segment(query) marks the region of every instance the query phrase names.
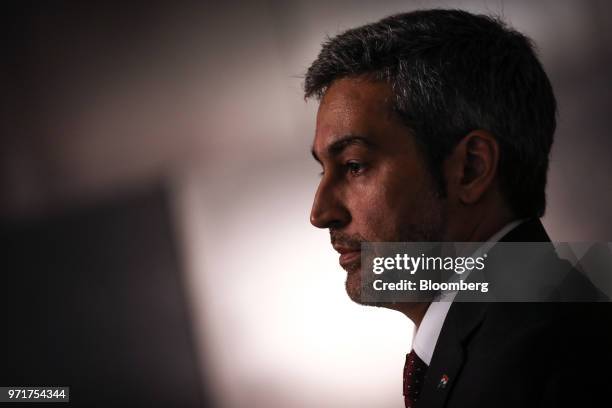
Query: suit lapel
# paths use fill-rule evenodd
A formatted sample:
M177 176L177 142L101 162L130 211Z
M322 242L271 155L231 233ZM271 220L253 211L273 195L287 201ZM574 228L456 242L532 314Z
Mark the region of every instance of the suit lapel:
M465 355L464 346L469 337L478 327L484 318L488 304L480 302L481 303L453 303L449 311L434 351L432 360L427 373L421 396L417 404L417 408L439 408L443 407L464 363Z
M422 391L421 396L417 404L417 408L443 408L452 389L461 371L465 358L465 348L471 335L479 326L485 317L489 303L483 302L454 302L450 308L435 348ZM539 219L531 219L518 226L503 237L500 242L549 242L549 238Z
M447 400L449 392L452 388L454 381L459 373L464 361L464 351L459 342L453 341L449 341L448 333L444 333L444 337L441 336L434 352L430 367L428 369L424 385L422 389L420 398L417 404L417 408L442 408Z

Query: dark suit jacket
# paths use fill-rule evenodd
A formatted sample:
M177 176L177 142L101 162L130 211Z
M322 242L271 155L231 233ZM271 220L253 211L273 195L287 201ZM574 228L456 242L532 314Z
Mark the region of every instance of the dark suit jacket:
M462 303L454 302L450 309L438 339L417 408L450 407L573 407L612 406L612 303ZM504 237L501 241L518 242L545 242L550 240L539 220L532 220L522 224ZM587 280L581 280L571 273L563 289L576 288L579 294L594 289ZM444 375L449 379L445 386L441 380Z

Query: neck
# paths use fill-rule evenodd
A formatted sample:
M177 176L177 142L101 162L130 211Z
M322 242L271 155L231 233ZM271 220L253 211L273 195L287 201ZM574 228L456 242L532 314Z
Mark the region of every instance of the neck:
M452 235L455 242L485 242L491 237L505 226L517 218L511 211L480 211L479 209L480 214L473 214L464 218L458 218L465 220L475 220L471 223L463 221L457 230L457 235ZM415 325L417 330L431 302L416 302L412 303L401 303L395 304L392 308L401 312L409 318Z
M415 324L416 328L418 328L431 302L408 302L404 303L396 303L388 308L396 310L402 313L406 316Z
M505 226L517 218L511 214L504 214L506 215L494 217L488 220L484 218L476 222L467 233L467 237L466 242L485 242L491 237Z
M460 242L484 242L509 223L517 219L516 214L500 202L479 205L474 208L464 208L460 211L455 212L448 220L448 227L445 236L445 241Z

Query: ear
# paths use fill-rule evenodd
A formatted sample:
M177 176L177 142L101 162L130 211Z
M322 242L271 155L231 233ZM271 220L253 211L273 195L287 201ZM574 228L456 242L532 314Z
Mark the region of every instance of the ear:
M499 146L497 141L490 132L483 130L474 130L465 136L455 147L445 164L446 179L449 196L454 197L461 203L465 205L470 205L478 202L491 187L497 175L497 170L499 159Z

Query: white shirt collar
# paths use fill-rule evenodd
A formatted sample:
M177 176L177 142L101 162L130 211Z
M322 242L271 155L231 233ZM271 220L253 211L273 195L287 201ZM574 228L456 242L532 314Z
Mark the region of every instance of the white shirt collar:
M416 354L428 365L430 364L436 344L444 322L454 297L440 301L431 302L418 328L415 328L413 338L412 347ZM509 223L489 238L486 243L478 250L485 253L495 242L499 241L502 237L515 228L525 220L517 220Z

